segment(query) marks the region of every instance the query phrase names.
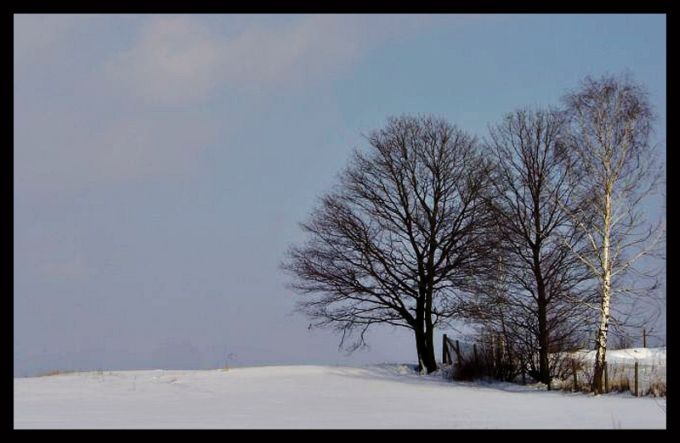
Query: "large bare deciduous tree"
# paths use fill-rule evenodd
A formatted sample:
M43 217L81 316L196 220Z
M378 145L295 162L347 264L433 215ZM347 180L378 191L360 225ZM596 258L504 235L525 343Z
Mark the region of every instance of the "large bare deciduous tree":
M354 347L364 344L364 334L371 325L385 324L408 328L414 333L420 370L430 372L437 370L433 340L434 328L448 321L456 312L457 301L464 296L476 277L475 273L489 257L494 244L488 234L492 216L485 208L484 193L488 190L489 170L487 161L480 156L476 139L440 118L404 116L390 119L384 128L373 132L367 137L368 150L355 152L335 190L324 196L308 221L301 226L309 237L304 244L291 247L282 267L293 277L291 286L303 296L298 307L315 321L316 325L333 327L342 332L344 339L358 332Z
M565 96L565 103L570 119L570 138L568 146L580 170L576 190L586 204L571 214L573 220L586 236L589 249L585 254L575 251L599 285L598 298L598 322L595 340L596 354L593 383L593 390L597 393L603 392L603 372L606 359L607 339L614 296L633 293L640 288L640 279L625 278L640 259L658 250L665 229L661 221L653 225L647 222L641 202L657 188L661 175L654 148L649 142L652 130L653 114L645 91L628 77L606 76L599 79L586 78L580 88Z
M530 367L530 372L540 381L550 386L552 368L549 354L564 350L578 343L582 331L585 309L581 303L589 294L583 284L590 276L571 250L580 250L584 234L574 226L566 208L576 209L578 204L572 180L573 161L566 153L563 141L565 122L563 113L553 110L519 110L507 115L501 123L490 127L487 149L495 164L492 182L494 192L490 207L496 221L494 230L499 240L499 247L496 251L499 267L490 277L502 283L501 290L485 291L492 297L486 305L494 305L494 309L479 310L487 320L497 322L496 328L519 350Z

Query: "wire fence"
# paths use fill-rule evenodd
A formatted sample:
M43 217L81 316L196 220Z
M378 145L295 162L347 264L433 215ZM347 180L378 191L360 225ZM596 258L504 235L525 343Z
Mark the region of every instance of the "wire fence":
M509 347L500 339L492 339L479 343L466 342L449 338L443 334L442 362L449 367L452 379L469 380L479 378L489 378L506 381L527 383L526 361L521 357L508 351ZM637 355L633 352L616 351L606 364L604 372L605 384L605 392L627 392L635 396L666 396L666 364L665 353ZM592 352L578 352L567 354L551 354L551 360L559 363L560 369L550 382L551 388L578 392L590 392L594 375L594 360Z
M653 361L645 360L621 361L606 362L604 370L605 392L626 392L636 396L666 396L666 386L667 374L665 361ZM553 383L556 388L576 392L590 392L594 374L594 362L590 359L586 360L582 358L571 358L570 362L572 367L570 376L562 379L555 379Z

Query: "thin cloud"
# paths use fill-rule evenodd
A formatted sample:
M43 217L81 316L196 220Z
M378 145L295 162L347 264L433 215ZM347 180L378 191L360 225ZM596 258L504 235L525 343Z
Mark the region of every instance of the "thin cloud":
M285 24L267 25L251 24L235 35L225 36L192 16L152 17L141 28L137 39L129 49L112 57L105 67L107 79L123 93L148 103L168 105L200 102L222 92L248 92L278 88L308 87L346 71L364 55L387 39L401 33L405 35L435 22L426 16L376 16L308 15Z
M222 43L194 19L182 17L152 18L142 28L138 39L130 49L116 55L105 65L103 79L118 87L118 92L128 96L154 102L171 103L204 98L219 84L224 61Z
M237 113L240 120L257 118L248 102L250 93L256 92L260 100L266 100L269 93L284 90L301 93L335 81L378 46L426 27L444 23L427 16L384 16L310 15L287 17L283 20L269 20L266 26L259 20L243 20L236 29L219 29L214 22L190 15L114 17L115 22L126 25L118 34L110 19L99 16L22 16L16 20L15 71L50 74L18 77L23 81L15 89L15 182L21 190L48 194L105 183L118 183L146 177L172 177L196 171L203 149L229 133L230 116L213 114L200 106L211 100L239 104L228 113Z

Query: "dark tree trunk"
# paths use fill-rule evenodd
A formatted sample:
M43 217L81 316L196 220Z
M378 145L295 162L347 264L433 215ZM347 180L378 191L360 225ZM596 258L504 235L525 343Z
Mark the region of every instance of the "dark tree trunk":
M542 228L540 208L540 203L537 192L533 198L534 210L534 223L535 233L533 251L533 265L534 277L536 281L537 297L537 308L539 332L538 336L539 348L539 378L541 382L546 384L550 390L550 372L548 355L549 349L549 332L547 322L548 298L546 292L546 284L542 271L541 256L542 242L541 238Z
M421 296L417 301L415 322L414 326L416 345L418 356L418 368L421 373L424 369L428 374L437 370L433 340L433 329L431 315L429 307L427 303L428 298L426 295L427 292L423 284L419 289Z
M436 361L433 336L434 334L434 327L429 326L426 331L425 337L426 343L426 358L424 359L427 371L429 373L436 371L438 369Z
M539 288L538 306L539 334L539 377L541 382L544 383L550 387L550 372L548 355L549 357L549 333L547 325L547 304L545 300L545 295L541 296L541 292Z
M415 331L416 346L418 354L419 371L425 371L429 374L437 370L438 369L435 356L433 341L433 330L426 331L420 330Z
M548 356L549 349L549 332L547 324L547 310L548 304L547 300L545 284L541 270L539 258L540 250L534 250L534 271L537 284L537 303L538 325L539 359L539 381L546 384L550 390L550 372Z

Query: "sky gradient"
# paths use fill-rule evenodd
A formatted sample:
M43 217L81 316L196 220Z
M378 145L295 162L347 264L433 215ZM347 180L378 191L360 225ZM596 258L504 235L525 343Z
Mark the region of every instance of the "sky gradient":
M320 194L330 189L353 148L364 145L362 134L383 125L388 115L430 113L441 116L482 138L489 125L517 107L554 105L585 76L628 72L647 88L658 118L655 141L665 159L666 71L666 18L662 15L15 15L14 25L14 376L32 375L53 370L176 368L214 368L226 365L295 364L353 364L416 361L411 335L385 327L368 335L370 347L348 356L338 349L339 337L326 330L307 330L308 320L293 311L296 296L285 287L286 277L278 268L288 245L304 238L297 223L306 219ZM661 206L650 202L650 215L659 215Z

